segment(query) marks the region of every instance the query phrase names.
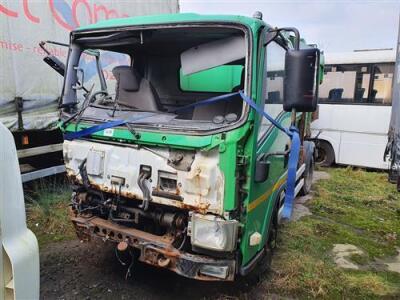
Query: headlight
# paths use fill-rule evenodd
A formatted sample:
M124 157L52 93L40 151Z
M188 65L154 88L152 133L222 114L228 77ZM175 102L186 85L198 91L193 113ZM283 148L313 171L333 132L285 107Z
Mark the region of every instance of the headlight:
M212 215L208 215L192 214L191 242L193 246L216 251L223 251L228 252L234 250L236 246L238 227L238 222L234 220L223 220L222 218Z

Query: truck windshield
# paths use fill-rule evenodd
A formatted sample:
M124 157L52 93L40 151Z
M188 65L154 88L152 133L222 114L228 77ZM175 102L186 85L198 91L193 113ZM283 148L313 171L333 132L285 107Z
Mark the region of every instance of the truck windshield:
M98 33L77 33L74 37L73 50L69 64L75 64L74 68L67 66L67 72L74 72L76 76L67 76L63 101L78 102L78 106L86 106L81 116L82 120L128 119L137 124L143 124L147 126L166 127L193 130L211 130L230 126L242 117L244 105L239 95L235 96L230 100L179 110L179 108L216 96L245 89L246 52L246 44L243 31L235 28L211 27L185 27L183 28L153 29L133 31Z

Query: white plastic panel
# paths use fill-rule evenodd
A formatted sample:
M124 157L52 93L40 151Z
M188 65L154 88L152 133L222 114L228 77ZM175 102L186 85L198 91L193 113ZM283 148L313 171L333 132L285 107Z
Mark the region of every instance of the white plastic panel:
M20 171L13 137L6 127L0 122L0 169L2 173L0 177L0 298L11 299L39 299L39 286L40 282L39 271L39 254L37 241L35 236L26 226L25 206Z
M244 37L240 36L237 36L219 40L196 46L185 51L181 55L181 60L182 72L184 75L188 75L232 62L245 57L246 53L245 42Z

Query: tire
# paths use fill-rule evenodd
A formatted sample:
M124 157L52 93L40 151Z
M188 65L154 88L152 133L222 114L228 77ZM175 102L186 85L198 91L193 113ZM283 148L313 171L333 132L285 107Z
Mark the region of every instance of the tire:
M314 168L315 166L314 157L311 153L311 156L308 161L302 177L304 179L304 183L302 187L299 192L301 196L304 196L310 193L312 185L313 180Z
M329 167L334 163L335 159L334 151L332 147L329 142L323 141L319 141L316 143L317 151L317 156L315 160L316 165L323 167Z

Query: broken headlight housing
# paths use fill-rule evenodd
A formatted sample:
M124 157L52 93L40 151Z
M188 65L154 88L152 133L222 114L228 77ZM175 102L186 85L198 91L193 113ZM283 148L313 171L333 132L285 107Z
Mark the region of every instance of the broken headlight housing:
M209 215L193 214L191 221L191 242L193 246L201 248L215 251L228 252L233 251L236 247L238 228L239 223L235 220L225 220L217 216Z

